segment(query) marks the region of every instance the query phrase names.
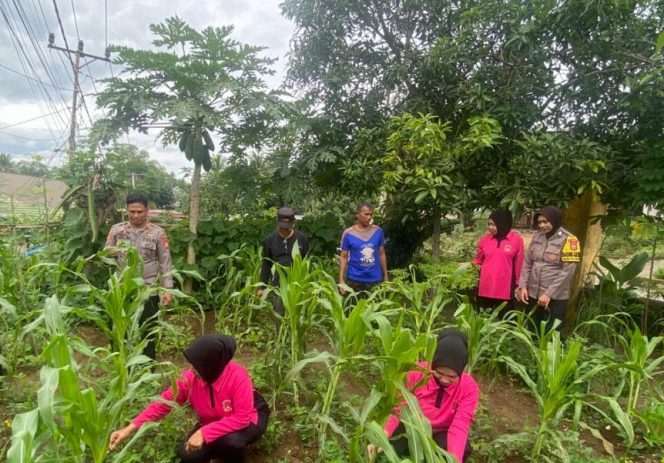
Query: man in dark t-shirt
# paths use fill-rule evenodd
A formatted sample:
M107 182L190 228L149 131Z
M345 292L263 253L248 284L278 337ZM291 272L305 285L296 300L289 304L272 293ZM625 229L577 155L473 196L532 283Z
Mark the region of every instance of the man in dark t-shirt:
M304 233L294 229L295 219L295 211L290 207L283 207L278 210L277 217L277 230L273 232L264 240L263 247L263 257L261 269L260 278L262 284L256 293L259 297L263 296L265 289L270 282L273 286L278 286L278 273L275 271L271 279L274 262L283 266L290 267L293 262L292 252L295 245L297 243L300 255L305 258L309 250L309 246L308 241ZM271 302L276 313L283 317L284 314L284 307L280 298L275 294L271 292L270 297Z

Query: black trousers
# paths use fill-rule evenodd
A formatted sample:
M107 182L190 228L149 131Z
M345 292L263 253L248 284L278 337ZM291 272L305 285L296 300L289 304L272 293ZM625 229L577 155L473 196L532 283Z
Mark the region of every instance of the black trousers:
M489 309L496 310L501 304L506 303L504 307L499 311L499 318L504 319L508 312L513 309L513 300L507 300L490 298L479 296L477 296L477 304L478 308Z
M346 284L356 293L352 296L355 303L362 299L366 299L369 295L372 289L380 285L381 281L368 283L360 282L355 281L347 278Z
M142 353L155 361L156 356L156 335L150 333L156 325L159 308L160 299L159 295L152 295L146 302L143 311L139 320L142 332L145 333L145 337L148 341L148 342Z
M407 437L405 435L405 427L401 422L394 432L391 441L393 447L398 455L402 457L409 456L409 450ZM440 432L434 433L431 435L438 446L439 447L447 451L447 431ZM468 440L467 440L465 449L464 450L463 460L465 461L472 453L472 449Z
M277 294L272 291L269 295L269 299L273 309L276 315L273 315L273 319L275 324L275 328L277 332L279 331L281 324L283 318L285 314L285 308L281 297Z
M528 310L532 312L532 318L535 332L539 332L539 327L542 322L546 322L546 330L550 331L552 328L555 320L559 320L562 322L556 327L559 332L562 328L565 318L568 300L557 300L551 299L547 309L537 304L537 299L530 297L528 305Z
M177 456L182 463L207 463L212 459L220 459L225 463L244 463L244 450L247 445L257 440L265 431L267 427L270 411L268 406L264 399L259 392L254 390L254 405L258 413L258 417L257 424L250 423L246 428L227 434L212 442L203 444L202 448L191 452L186 451L185 445L190 436L194 434L200 427L200 423L194 427L178 450Z

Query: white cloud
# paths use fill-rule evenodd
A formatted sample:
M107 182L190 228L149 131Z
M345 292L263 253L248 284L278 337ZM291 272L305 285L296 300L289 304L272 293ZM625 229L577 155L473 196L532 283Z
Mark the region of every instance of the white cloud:
M71 78L67 64L67 58L46 47L48 32L54 32L56 45L65 46L51 2L16 2L25 5L24 10L42 56L38 56L37 50L17 22L16 30L40 81L50 82L49 72L61 90L39 85L0 67L0 128L37 116L60 110L60 114L7 129L0 133L0 151L16 154L38 153L57 162L57 156L49 155L67 139L68 107L71 97ZM178 15L196 29L212 26L235 25L233 38L247 44L266 47L265 56L280 58L274 66L277 75L266 78L269 87L276 88L281 84L284 75L289 42L293 29L292 24L280 15L279 0L193 0L184 2L176 0L110 0L108 4L108 43L145 48L150 47L153 37L149 29L149 24L161 22L170 16ZM76 10L76 24L70 1L57 1L70 48L75 48L77 43L76 25L87 53L103 55L105 46L104 0L73 0ZM156 138L158 131L147 135L131 133L128 140L149 152L151 157L177 175L191 165L175 146L163 147ZM110 76L109 66L101 61L87 66L81 75L81 85L87 96L85 100L94 119L100 112L94 107L93 86L88 71L96 81ZM6 24L3 22L0 32L0 50L4 65L18 72L32 74L29 68L23 69L24 58L19 59ZM5 2L3 8L13 14L14 3ZM88 116L82 113L83 128L89 125ZM48 72L44 67L40 58L47 64ZM115 75L120 72L115 66Z

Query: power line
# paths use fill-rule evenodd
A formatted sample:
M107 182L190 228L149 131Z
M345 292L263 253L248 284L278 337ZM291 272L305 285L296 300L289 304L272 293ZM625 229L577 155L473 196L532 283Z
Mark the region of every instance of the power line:
M52 109L57 110L56 106L53 100L43 84L40 87L33 84L32 80L41 81L37 78L37 74L24 47L22 46L20 38L9 18L8 11L6 11L0 2L0 12L8 27L17 56L25 74L31 73L36 79L29 79L28 84L40 110L45 114L42 104L42 98L46 105L50 105ZM56 139L53 130L46 119L46 124L54 140ZM62 125L66 126L66 122ZM41 96L37 95L41 93Z
M40 142L53 141L57 141L53 138L41 139L37 139L20 135L14 134L6 131L2 129L0 129L0 133L1 132L9 136L26 140L31 141Z
M9 15L10 14L9 10L6 12L0 3L0 11L7 24L13 39L13 43L20 62L26 73L28 72L23 61L24 58L32 74L36 77L38 76L36 70L31 62L28 54L22 44L16 29L10 20ZM55 104L47 91L43 87L42 92L46 96L55 109Z
M45 31L47 34L51 30L49 22L46 17L46 15L42 6L42 1L37 0L37 4L39 8L42 18L46 27ZM58 53L57 55L61 63L66 70L67 68L67 74L66 74L69 80L73 85L73 78L70 73L64 59L62 55Z
M28 122L50 116L63 111L67 110L69 108L63 108L59 110L48 114L45 114L28 119L23 121L0 127L0 130L6 129L12 127L18 126Z
M38 43L33 29L28 20L27 21L28 16L20 2L18 4L15 0L11 0L18 14L19 19L36 53L38 59L46 72L49 79L56 87L63 86L62 82L58 73L54 72L49 64L48 64L41 47ZM66 106L67 102L61 92L58 92L58 96Z
M78 46L76 50L70 49L67 41L56 0L52 0L58 22L66 47L64 48L54 45L55 38L53 33L49 33L49 42L48 47L54 49L65 52L72 65L72 69L74 73L74 90L72 99L69 144L70 151L74 151L76 143L76 122L77 124L76 113L78 108L77 103L77 99L79 92L81 95L81 101L91 125L93 124L92 118L80 87L78 76L81 68L80 63L80 58L93 58L92 62L97 59L109 61L110 52L107 48L105 57L97 56L82 52L84 45L82 40L78 40ZM70 55L75 54L76 59L75 64ZM89 64L86 59L86 66Z
M75 9L73 0L70 0L73 14L75 26L76 31L77 39L80 40L80 36L77 21L76 11Z
M67 89L59 87L50 83L44 82L17 71L0 63L0 68L2 68L17 75L22 77L44 85L52 87L62 91L70 91L70 89Z

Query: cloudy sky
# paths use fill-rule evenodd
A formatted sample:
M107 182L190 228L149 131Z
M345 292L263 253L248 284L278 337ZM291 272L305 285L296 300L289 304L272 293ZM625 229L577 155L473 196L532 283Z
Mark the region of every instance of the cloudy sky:
M62 161L67 143L73 80L70 63L64 53L47 48L49 31L55 33L55 45L65 46L57 19L53 0L0 0L0 145L0 152L10 153L17 159L38 154L53 167ZM293 25L280 14L279 0L55 0L70 48L75 48L79 38L84 41L84 52L102 56L107 43L149 49L153 38L148 29L149 24L163 21L167 16L178 15L196 29L232 24L235 28L234 38L244 43L268 47L263 54L279 59L274 68L278 73L267 82L273 87L278 87L283 77ZM98 80L120 72L121 68L97 61L83 68L80 78L87 108L80 108L78 121L82 134L101 113L95 106L94 93L101 88ZM129 141L148 151L152 157L176 174L189 165L176 147L163 148L155 140L157 131L148 135L130 134Z

